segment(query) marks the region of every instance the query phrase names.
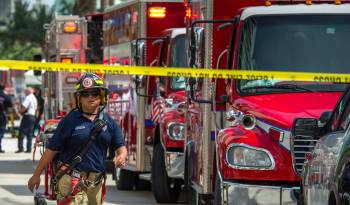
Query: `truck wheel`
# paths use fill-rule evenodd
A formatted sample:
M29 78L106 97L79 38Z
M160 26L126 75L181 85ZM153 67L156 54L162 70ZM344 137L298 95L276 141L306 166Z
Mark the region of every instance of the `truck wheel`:
M305 205L305 195L303 194L305 194L303 190L301 188L300 191L299 195L297 199L297 205Z
M167 172L165 167L164 150L161 144L157 144L154 149L151 172L152 172L151 179L152 177L152 190L155 198L158 203L173 203L177 201L180 193L181 191L181 186L180 182L175 180L172 184L171 179L167 176Z
M222 200L221 196L222 198L221 186L218 174L216 174L215 185L215 193L214 204L216 205L220 205L222 204Z
M199 203L199 197L197 191L191 187L190 187L188 191L189 191L189 195L191 196L189 200L189 204L192 205L198 205Z
M116 184L118 190L133 190L135 185L136 185L137 178L137 174L134 172L127 170L123 169L119 169L121 170L117 171L117 176L115 180Z
M340 187L338 187L339 191L340 199L341 200L340 204L343 205L350 205L350 164L345 164L344 168L342 170L340 181ZM348 158L347 160L349 160Z

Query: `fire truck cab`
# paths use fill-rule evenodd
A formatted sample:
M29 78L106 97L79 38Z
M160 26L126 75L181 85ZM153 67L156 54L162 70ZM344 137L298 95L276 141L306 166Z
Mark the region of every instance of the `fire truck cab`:
M159 77L156 90L159 90L158 102L154 98L152 108L156 112L160 112L157 126L154 135L152 144L147 148L152 151L152 165L151 172L152 190L157 202L162 203L177 202L183 182L184 170L184 156L183 152L184 146L184 128L185 84L185 77L182 76L178 77ZM167 67L175 67L182 68L186 67L185 38L186 28L172 28L165 31L161 39L160 51L158 59L162 66Z
M327 82L327 79L319 79L320 82L286 81L275 79L268 74L261 76L246 76L247 80L234 76L226 82L226 87L205 79L190 82L193 91L198 84L203 84L198 90L197 98L190 98L186 120L186 149L188 184L193 190L193 204L211 203L215 195L215 204L296 204L299 196L300 176L306 153L313 149L315 140L311 136L305 135L292 136L291 131L294 119L302 117L319 118L324 111L332 110L346 85ZM350 62L346 56L349 48L343 43L350 41L346 38L350 30L343 20L349 18L349 5L336 2L324 2L320 4L310 1L275 2L247 1L241 4L234 1L230 4L223 4L217 1L209 1L203 5L188 2L193 14L197 15L196 8L201 8L202 16L212 21L221 18L227 20L225 25L221 26L218 32L212 24L204 24L204 52L204 67L211 68L213 64L207 59L219 59L221 52L217 51L224 42L229 42L227 53L227 69L278 71L329 72L346 73L345 68ZM225 90L226 111L225 118L217 117L216 104L220 103L218 94L219 90ZM232 29L231 32L221 33L224 29Z
M185 11L182 1L177 0L161 1L147 1L139 0L125 2L112 7L108 8L104 16L104 64L111 64L133 65L144 66L164 66L163 62L167 64L167 51L160 49L162 45L167 45L168 43L157 41L165 39L165 30L184 26ZM130 190L134 188L144 188L146 180L150 181L151 177L153 150L153 143L159 142L160 124L152 119L153 102L164 92L166 98L171 95L175 91L167 91L171 87L165 88L169 83L167 78L162 78L143 76L129 76L124 80L128 85L130 89L122 95L122 100L129 101L123 105L127 111L122 118L121 123L125 137L126 145L129 152L127 166L119 170L116 170L116 178L117 188L123 190ZM170 35L169 42L177 41L174 35ZM107 79L112 78L114 76L107 76ZM161 198L168 200L166 196ZM167 183L167 177L166 179L163 183ZM177 146L177 142L172 146ZM165 58L158 55L162 54ZM110 83L114 80L108 80Z

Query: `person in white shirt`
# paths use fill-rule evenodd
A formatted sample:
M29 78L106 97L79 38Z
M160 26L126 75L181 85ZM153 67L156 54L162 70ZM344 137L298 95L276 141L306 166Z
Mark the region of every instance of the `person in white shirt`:
M24 151L23 146L23 142L25 135L27 139L26 153L30 153L31 151L32 145L33 131L35 123L36 118L35 116L37 108L37 101L35 96L33 93L33 89L29 87L25 89L25 94L26 96L21 106L19 111L22 115L22 117L20 125L18 141L18 150L14 153L20 153Z

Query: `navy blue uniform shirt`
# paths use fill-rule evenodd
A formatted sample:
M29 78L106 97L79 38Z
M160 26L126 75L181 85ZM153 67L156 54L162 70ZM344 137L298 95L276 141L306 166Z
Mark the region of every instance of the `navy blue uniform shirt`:
M71 112L61 120L53 136L49 141L48 148L55 151L59 151L58 155L56 159L65 163L71 163L73 159L89 139L90 132L93 127L94 122L83 116L81 110L75 110ZM114 150L124 145L124 138L122 134L120 126L109 116L105 112L102 117L107 123L107 125L96 138L87 152L83 157L83 161L74 168L80 171L93 172L105 172L105 167L104 163L107 155L107 150L109 147Z

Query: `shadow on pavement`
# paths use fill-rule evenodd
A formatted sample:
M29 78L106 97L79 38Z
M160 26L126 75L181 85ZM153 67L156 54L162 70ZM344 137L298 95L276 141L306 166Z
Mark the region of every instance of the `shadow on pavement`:
M105 202L110 203L125 204L130 205L151 204L158 204L155 200L151 191L125 191L117 190L116 186L114 185L108 185L107 188L107 198ZM188 204L188 203L184 201L182 197L180 197L180 201L176 204ZM170 205L172 204L167 204Z
M37 162L34 163L30 160L25 160L9 161L5 160L7 161L0 161L0 174L7 174L5 173L12 174L32 174L34 170L34 166L35 168L37 164Z
M28 186L22 185L2 185L1 188L4 189L9 192L15 195L20 196L33 196L33 192L32 194L27 187ZM42 186L39 187L39 192L43 192L44 187Z
M27 202L23 203L22 201L22 203L17 201L12 198L9 198L5 197L7 198L2 198L1 201L2 205L14 205L12 204L21 205L33 205L33 202Z

